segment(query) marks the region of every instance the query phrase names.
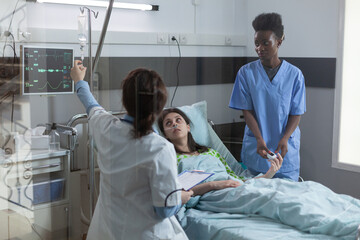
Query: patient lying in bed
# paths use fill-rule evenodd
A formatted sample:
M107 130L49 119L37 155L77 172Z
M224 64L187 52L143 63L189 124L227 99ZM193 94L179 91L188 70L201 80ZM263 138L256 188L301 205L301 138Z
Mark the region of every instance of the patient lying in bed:
M256 214L276 220L305 232L335 236L344 239L354 239L360 222L360 201L349 196L336 194L321 184L309 181L300 183L279 179L269 180L281 166L282 160L281 156L271 163L269 171L259 179L251 179L245 182L234 174L227 164L215 150L203 147L195 143L191 136L188 119L185 114L178 110L166 109L159 119L159 126L165 137L173 143L178 154L178 171L191 170L200 170L216 173L204 183L197 185L192 189L197 197L193 197L186 205L187 209L191 207L200 210L216 212L250 214Z

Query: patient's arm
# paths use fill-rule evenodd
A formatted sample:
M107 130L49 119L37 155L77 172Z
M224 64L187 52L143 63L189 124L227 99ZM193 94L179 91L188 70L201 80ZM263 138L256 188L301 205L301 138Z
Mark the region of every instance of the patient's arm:
M279 153L277 153L277 158L272 160L268 160L271 164L271 165L268 171L263 175L255 178L272 178L281 167L283 162L283 159Z
M198 195L202 195L210 191L215 190L220 190L226 188L230 188L230 187L234 188L240 186L241 184L240 182L233 180L225 180L221 181L213 181L200 184L195 186L191 189L194 193L194 196Z

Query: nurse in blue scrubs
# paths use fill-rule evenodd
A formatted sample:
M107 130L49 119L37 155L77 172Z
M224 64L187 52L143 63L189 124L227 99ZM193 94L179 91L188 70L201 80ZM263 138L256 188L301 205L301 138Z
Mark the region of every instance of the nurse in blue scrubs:
M284 29L280 15L276 13L264 13L256 17L252 23L255 33L254 38L255 50L260 59L249 63L240 68L236 77L230 102L228 107L236 109L242 110L246 122L241 155L241 159L243 162L253 174L266 173L270 166L267 160L267 153L270 151L281 154L284 160L281 168L274 177L283 178L289 178L297 181L299 176L300 158L299 152L300 148L300 130L298 126L300 121L301 115L306 112L304 75L297 67L278 57L278 51L284 39Z

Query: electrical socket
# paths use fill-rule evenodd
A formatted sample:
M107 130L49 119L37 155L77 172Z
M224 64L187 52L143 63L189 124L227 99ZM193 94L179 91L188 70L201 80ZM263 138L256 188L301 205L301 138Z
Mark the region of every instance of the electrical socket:
M182 44L187 44L188 40L188 36L185 34L180 34L179 37L179 43Z
M160 44L166 44L167 42L167 35L163 33L158 33L157 38L157 43Z
M17 36L19 41L22 40L30 40L31 37L31 33L26 31L27 30L23 31L19 30L21 29L17 29Z
M179 34L170 34L168 35L169 43L172 44L177 44L177 42L180 43L179 38ZM173 37L177 38L175 39L177 40L173 40Z
M225 36L225 45L232 45L232 40L231 36Z

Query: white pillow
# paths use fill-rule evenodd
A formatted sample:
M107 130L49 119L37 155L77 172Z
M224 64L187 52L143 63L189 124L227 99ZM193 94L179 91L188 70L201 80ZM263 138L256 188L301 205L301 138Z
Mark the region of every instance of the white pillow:
M207 116L207 103L206 101L202 101L193 104L189 106L185 106L179 107L177 108L184 112L191 122L190 125L190 130L193 137L196 143L197 143L204 146L210 146L211 143L210 138L208 127Z

